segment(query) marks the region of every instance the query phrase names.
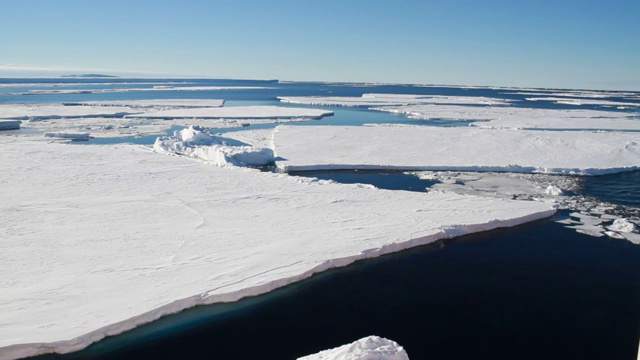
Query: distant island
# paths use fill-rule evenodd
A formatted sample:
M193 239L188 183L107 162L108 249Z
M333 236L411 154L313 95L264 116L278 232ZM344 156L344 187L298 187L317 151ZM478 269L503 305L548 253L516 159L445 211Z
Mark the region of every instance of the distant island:
M63 75L60 77L67 78L118 78L119 76L100 74L77 74L75 75Z

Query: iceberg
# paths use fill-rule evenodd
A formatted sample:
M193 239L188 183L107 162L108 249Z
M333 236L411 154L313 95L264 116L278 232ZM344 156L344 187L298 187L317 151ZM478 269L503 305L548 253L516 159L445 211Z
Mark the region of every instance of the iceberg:
M389 170L433 170L488 171L577 175L596 175L640 169L640 133L569 131L492 130L463 127L392 126L292 126L280 125L275 129L274 140L277 167L283 171L340 170L348 169Z
M638 121L638 113L631 113L610 111L577 109L573 110L560 110L514 107L478 107L446 105L411 105L407 106L371 108L376 110L402 114L414 119L459 120L471 121L470 126L487 128L568 130L603 130L640 131L640 121Z
M314 273L451 237L524 223L553 215L554 210L550 204L438 193L422 193L380 190L368 186L339 184L238 167L218 167L179 156L161 156L145 147L130 145L104 146L76 146L25 139L18 141L9 137L0 137L0 150L4 159L0 182L7 189L0 204L0 252L3 257L0 268L0 359L11 359L53 352L64 353L80 350L93 342L197 305L232 301L255 295L310 277Z
M325 350L318 353L298 358L298 360L409 360L408 355L404 348L394 341L376 336L368 336L352 343L328 350Z

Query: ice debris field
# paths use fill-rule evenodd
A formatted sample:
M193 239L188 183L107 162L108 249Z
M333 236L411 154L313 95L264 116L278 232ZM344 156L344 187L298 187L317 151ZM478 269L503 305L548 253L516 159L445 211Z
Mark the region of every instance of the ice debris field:
M197 305L231 301L267 292L328 269L447 238L519 224L551 216L561 204L560 197L568 186L555 180L540 189L540 179L524 178L551 174L587 176L633 170L640 168L640 136L637 113L594 110L556 110L517 108L504 99L390 94L365 94L361 97L280 97L280 101L308 105L304 108L285 106L227 106L224 100L167 99L95 101L52 104L0 104L0 150L3 156L1 217L0 270L0 360L46 353L76 351L104 338ZM371 185L351 184L289 176L286 172L323 169L371 169L419 171L416 176L440 178L440 187L423 193L377 189ZM414 117L417 125L321 126L282 125L272 128L219 133L211 129L283 122L321 122L334 111L316 108L312 104L362 107ZM305 359L354 358L351 354L365 354L373 359L407 359L406 353L398 344L378 337L370 337ZM566 225L619 239L637 242L637 220L597 217L576 211ZM71 145L60 142L133 134L159 134L153 144ZM472 127L419 126L420 119L470 120ZM447 178L466 177L467 187L443 178L445 171L456 171ZM512 179L501 175L469 175L496 171L519 175ZM283 172L263 172L254 166L275 166ZM526 199L509 196L521 193L524 185L532 196ZM167 128L180 127L168 135Z

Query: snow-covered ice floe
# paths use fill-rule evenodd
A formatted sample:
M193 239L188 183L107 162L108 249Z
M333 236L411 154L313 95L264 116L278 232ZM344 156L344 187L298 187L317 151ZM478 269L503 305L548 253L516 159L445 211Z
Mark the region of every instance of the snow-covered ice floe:
M85 141L90 139L90 134L87 132L45 132L44 137L50 138L54 138L72 140L83 140Z
M345 169L396 170L438 170L489 171L586 175L595 175L640 169L640 133L606 132L574 132L479 129L466 127L384 126L334 126L330 127L310 126L301 127L281 125L275 129L274 140L277 167L285 171L336 170Z
M17 120L0 120L0 130L13 130L20 129L21 121Z
M179 108L190 108L213 107L220 107L224 105L225 101L221 99L146 99L144 100L123 100L101 101L88 101L84 102L62 103L66 106L123 106L136 108L138 107Z
M281 102L298 104L356 107L386 106L397 105L422 104L461 104L484 105L510 105L509 101L504 99L484 97L456 96L427 95L405 94L371 94L364 94L360 97L332 96L323 97L317 96L297 97L285 96L277 97Z
M348 185L236 167L222 168L181 157L159 155L146 148L132 145L102 146L79 146L33 141L19 141L0 137L0 151L4 158L0 181L7 190L0 203L0 255L0 284L0 359L10 359L43 353L76 351L106 336L118 334L171 313L202 304L235 301L243 297L262 294L321 271L446 238L518 224L550 216L555 212L550 204L438 193L420 193L382 190L363 185Z
M298 358L298 360L409 360L408 355L404 348L394 341L376 336L369 336L345 345L331 349L322 351L318 353Z
M106 107L100 106L65 106L61 104L0 104L0 119L28 120L33 121L45 119L77 118L88 117L121 117L125 115L137 113L142 111L131 107L121 106Z
M512 107L477 107L446 105L409 105L407 106L385 107L371 108L375 110L403 114L411 118L419 119L452 120L456 121L463 120L471 121L471 126L486 128L532 129L575 130L599 130L640 131L640 113L630 113L610 111L575 109L577 110L561 110Z
M332 111L319 109L297 108L274 106L238 106L236 107L194 108L192 109L175 109L155 111L142 114L137 114L126 116L128 118L167 119L187 118L210 119L321 119L322 117L334 115Z
M530 97L525 99L528 101L547 101L554 102L558 104L575 105L575 106L588 105L606 106L613 107L640 107L640 103L624 102L603 100L585 99L574 98L554 97Z
M199 159L218 166L262 166L273 163L274 159L273 150L269 148L256 148L247 144L230 144L228 139L210 134L204 127L192 126L175 132L174 136L162 137L157 138L153 147L156 152L174 155L181 155Z

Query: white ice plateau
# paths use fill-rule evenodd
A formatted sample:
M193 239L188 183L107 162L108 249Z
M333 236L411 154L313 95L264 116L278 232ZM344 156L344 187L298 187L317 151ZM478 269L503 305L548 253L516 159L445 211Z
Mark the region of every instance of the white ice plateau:
M0 139L4 168L0 175L4 190L0 213L3 220L0 226L0 284L0 359L8 359L44 353L77 351L106 336L119 333L198 304L233 301L243 297L261 294L330 268L451 237L527 222L552 215L555 210L548 204L449 194L386 191L363 185L345 185L237 167L218 167L184 157L159 155L143 147L131 145L99 146L75 146L6 136Z

